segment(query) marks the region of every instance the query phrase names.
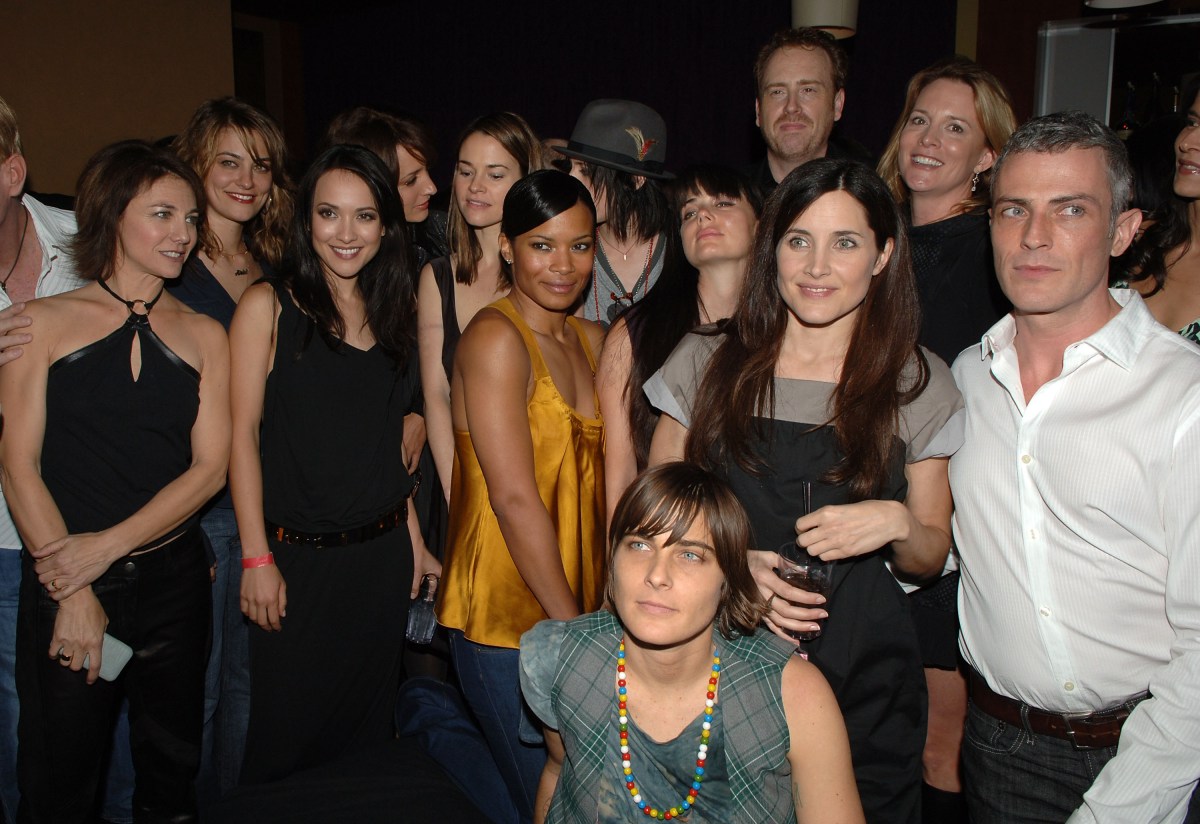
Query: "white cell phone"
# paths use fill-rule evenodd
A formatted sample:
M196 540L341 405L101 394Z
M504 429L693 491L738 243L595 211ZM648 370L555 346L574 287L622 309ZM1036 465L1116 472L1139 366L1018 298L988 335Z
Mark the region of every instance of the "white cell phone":
M102 660L99 677L107 681L114 681L119 675L132 657L133 651L129 645L105 632L103 637L102 650ZM90 655L85 655L82 664L84 670L88 669L90 661Z

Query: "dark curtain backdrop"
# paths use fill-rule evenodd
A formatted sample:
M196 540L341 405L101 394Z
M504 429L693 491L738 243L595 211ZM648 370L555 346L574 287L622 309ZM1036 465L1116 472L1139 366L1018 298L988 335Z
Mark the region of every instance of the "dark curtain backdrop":
M289 17L299 25L307 147L293 147L308 156L333 114L354 105L365 104L406 110L425 120L433 128L442 156L433 173L444 197L450 177L453 150L459 132L473 117L507 108L526 117L539 135L567 137L581 108L589 100L604 97L636 98L658 110L668 123L668 168L709 160L742 166L762 156L764 149L754 124L752 67L757 51L773 32L790 24L790 4L784 0L631 1L494 3L426 0L400 4L361 3L336 9L327 3L292 4ZM955 0L860 0L859 34L843 42L852 56L846 110L838 128L876 153L883 148L902 102L904 85L915 71L954 50Z

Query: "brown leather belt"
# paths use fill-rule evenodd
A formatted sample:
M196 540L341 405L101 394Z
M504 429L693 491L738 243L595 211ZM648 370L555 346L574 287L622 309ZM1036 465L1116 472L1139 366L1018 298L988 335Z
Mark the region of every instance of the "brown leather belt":
M282 543L307 546L317 548L335 546L344 546L366 542L389 532L407 522L407 498L393 510L382 515L365 525L341 532L311 533L291 529L266 521L267 536Z
M998 694L991 690L984 679L974 669L967 667L971 700L981 711L1003 722L1027 729L1033 733L1070 741L1076 749L1096 749L1118 745L1121 727L1136 705L1150 696L1148 692L1130 699L1116 707L1081 716L1047 712Z

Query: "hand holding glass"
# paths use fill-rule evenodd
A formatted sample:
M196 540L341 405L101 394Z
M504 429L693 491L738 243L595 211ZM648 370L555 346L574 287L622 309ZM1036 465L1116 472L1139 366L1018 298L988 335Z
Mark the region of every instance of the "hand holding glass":
M806 549L800 546L794 541L789 541L777 549L781 564L776 568L776 574L783 580L790 585L806 591L818 593L828 599L831 592L834 561L824 561L819 557L810 555ZM788 634L800 641L810 641L820 635L821 630L798 631L787 629ZM803 485L802 515L807 515L811 510L811 483L806 481ZM792 604L796 606L810 606L805 604Z

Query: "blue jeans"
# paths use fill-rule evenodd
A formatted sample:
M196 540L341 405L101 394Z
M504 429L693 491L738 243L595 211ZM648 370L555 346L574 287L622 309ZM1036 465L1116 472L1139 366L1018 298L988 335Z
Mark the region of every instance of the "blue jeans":
M402 683L397 699L395 721L398 738L415 737L427 755L437 762L465 795L496 824L517 824L521 819L484 738L472 719L457 689L441 680L429 677L413 677Z
M202 808L220 799L236 787L241 767L250 709L250 692L248 627L240 606L241 560L242 550L233 508L212 507L201 519L201 525L215 555L217 564L213 589L212 646L206 673L203 739L200 771L197 782L198 800Z
M110 824L133 824L133 798L135 786L135 775L129 738L128 700L123 700L115 727L101 807L101 818Z
M1070 741L1031 733L1022 727L1010 725L981 712L972 701L969 706L962 749L964 790L972 824L1007 824L1011 822L1061 824L1081 805L1083 796L1107 762L1116 754L1117 747L1084 750L1076 749Z
M538 729L538 723L525 704L521 692L519 677L519 650L480 645L467 640L461 631L449 630L453 661L464 696L477 721L522 820L532 820L534 801L547 755L544 744L532 745L526 742L520 731Z
M16 632L21 576L21 551L0 548L0 808L6 821L15 822L19 794L16 775L17 727L19 708L15 679Z

